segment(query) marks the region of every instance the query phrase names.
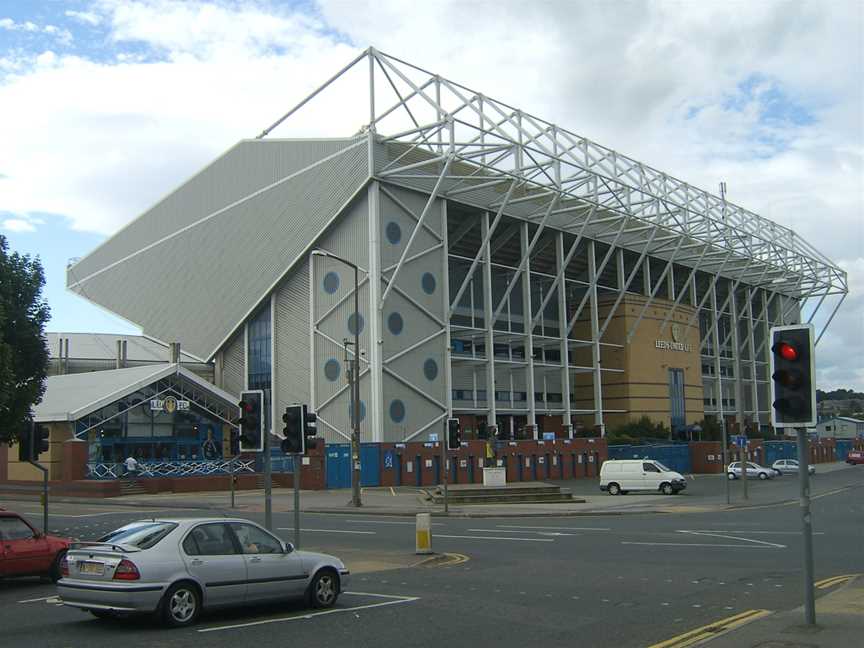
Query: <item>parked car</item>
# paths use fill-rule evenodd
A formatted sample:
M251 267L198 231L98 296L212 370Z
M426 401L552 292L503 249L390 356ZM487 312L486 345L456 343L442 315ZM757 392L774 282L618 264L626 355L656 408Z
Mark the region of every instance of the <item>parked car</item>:
M771 467L775 471L777 475L788 474L799 474L799 464L798 460L792 459L782 459L774 462ZM814 465L808 465L808 473L813 476L816 472Z
M846 463L853 465L864 464L864 451L852 450L847 455Z
M686 488L686 480L680 473L673 471L658 461L646 459L640 460L609 460L603 463L600 472L600 489L612 495L626 494L630 491L646 491L661 492L667 495L676 494Z
M757 478L763 480L771 479L775 477L775 473L773 469L762 466L752 462L747 462L747 478ZM742 475L742 471L740 462L731 462L727 469L727 476L729 480L739 479Z
M163 519L134 522L108 534L98 541L73 545L60 565L63 576L56 585L63 604L87 611L100 618L120 616L131 613L155 613L169 626L187 626L194 623L202 610L305 596L311 607L326 608L333 605L347 582L349 571L340 559L328 555L297 550L258 525L245 519Z
M0 577L27 576L46 576L55 581L60 579L60 567L62 559L70 545L70 539L45 534L33 527L25 518L14 512L0 509Z

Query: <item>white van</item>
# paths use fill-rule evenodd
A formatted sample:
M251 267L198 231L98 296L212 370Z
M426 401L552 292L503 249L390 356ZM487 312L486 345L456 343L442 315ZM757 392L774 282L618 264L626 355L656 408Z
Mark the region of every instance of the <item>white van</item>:
M673 471L658 461L649 459L639 460L609 460L603 463L600 472L600 489L607 492L611 495L625 494L630 491L648 491L661 492L667 495L675 494L686 488L686 480L680 473Z

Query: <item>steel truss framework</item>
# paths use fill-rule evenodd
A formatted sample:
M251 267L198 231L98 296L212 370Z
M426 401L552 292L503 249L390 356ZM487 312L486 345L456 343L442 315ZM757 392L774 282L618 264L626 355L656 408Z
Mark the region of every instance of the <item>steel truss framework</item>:
M648 298L627 336L628 343L664 282L673 303L661 328L663 332L686 295L695 311L687 325L692 327L702 311L709 313L711 327L701 350L715 362L714 388L718 414L723 416L721 350L732 344L737 412L744 420L741 369L749 364L753 417L767 410L767 402L757 403L757 364L766 360L767 326L799 320L808 309L811 322L828 296L839 297L818 336L819 340L848 293L847 273L793 231L561 127L370 47L257 137L263 138L337 81L360 71L365 75L369 119L361 129L369 144L369 176L375 181L421 191L429 196L397 264L380 276L385 285L375 304L381 310L405 264L422 253L413 244L438 198L473 206L484 213L481 245L460 288L448 298L451 314L477 272L488 284L489 247L500 236L499 225L513 217L522 221L521 261L499 304L484 304L490 342L493 328L521 274L530 275L529 260L544 231L573 233L577 241L565 250L559 236L555 251L557 272L540 305L532 303L528 293L525 313L534 318L557 293L561 313L567 312L563 273L583 239L607 245L603 258L596 260L594 244L588 245L589 277L584 295L569 321L561 321L561 352L566 351L567 335L587 305L591 327L594 381L594 414L601 423L600 348L611 320L641 269L646 283L637 290ZM598 280L613 257L619 274L618 294L604 318L598 317ZM732 329L721 342L718 323L725 312L732 317ZM639 254L635 266L625 275L622 249ZM674 287L673 267L690 269L684 285ZM696 300L698 273L710 276L710 284ZM533 394L533 366L528 353L529 394ZM718 285L722 279L726 297L718 304ZM647 269L654 263L663 267L657 278ZM780 311L772 318L767 314L776 300ZM738 335L738 320L746 323L744 336ZM527 348L531 348L531 326L526 326ZM760 327L761 344L754 345L755 330ZM450 321L444 321L441 330L450 335ZM494 353L487 362L494 377ZM448 392L447 413L454 409Z

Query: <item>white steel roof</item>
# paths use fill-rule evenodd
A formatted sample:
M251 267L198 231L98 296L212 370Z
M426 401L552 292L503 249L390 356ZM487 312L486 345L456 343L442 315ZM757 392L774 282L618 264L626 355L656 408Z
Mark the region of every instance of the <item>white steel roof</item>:
M150 365L121 369L52 376L46 379L46 390L42 400L34 409L34 420L39 423L77 420L147 386L173 374L178 374L213 396L222 400L226 406L234 406L237 400L235 396L202 379L192 372L175 364L166 363L161 365Z

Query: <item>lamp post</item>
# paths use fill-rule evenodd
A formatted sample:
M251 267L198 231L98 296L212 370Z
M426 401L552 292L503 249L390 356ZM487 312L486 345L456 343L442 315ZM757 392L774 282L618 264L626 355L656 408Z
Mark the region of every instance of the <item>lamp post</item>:
M359 338L360 325L359 320L359 269L357 265L343 258L321 249L311 252L318 255L338 261L352 268L354 273L354 315L355 319L353 344L354 350L353 368L349 372L349 381L351 396L352 429L351 444L351 458L352 468L351 472L352 490L351 506L358 507L362 506L360 491L360 372L359 357L360 353ZM347 362L347 348L349 344L346 338L344 342Z

